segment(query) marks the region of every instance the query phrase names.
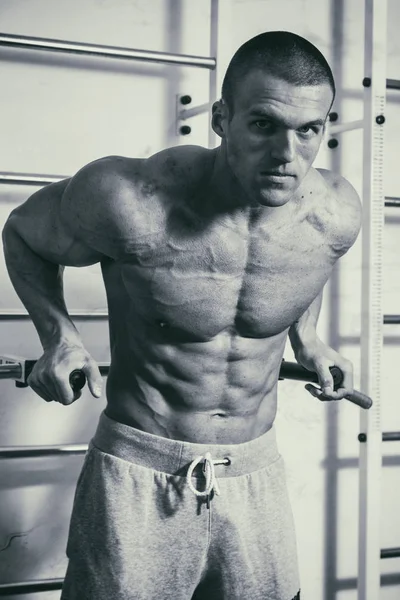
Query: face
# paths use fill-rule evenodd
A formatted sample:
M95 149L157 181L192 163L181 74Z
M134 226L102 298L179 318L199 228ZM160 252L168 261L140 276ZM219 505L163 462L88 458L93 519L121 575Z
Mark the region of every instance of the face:
M214 129L222 138L221 150L225 153L225 159L232 174L252 203L268 206L280 206L288 202L300 185L310 168L316 156L323 136L325 121L332 102L332 91L328 84L316 86L296 86L265 72L257 70L249 73L237 88L234 103L233 115L229 115L227 104L219 105L214 112Z

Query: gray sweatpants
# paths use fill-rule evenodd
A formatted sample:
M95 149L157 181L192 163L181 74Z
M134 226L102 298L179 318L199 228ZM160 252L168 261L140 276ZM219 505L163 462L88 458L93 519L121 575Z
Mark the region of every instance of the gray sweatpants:
M66 600L294 600L300 598L294 528L287 494L283 461L277 449L274 428L254 441L232 445L196 444L168 439L142 432L114 421L102 413L95 436L91 442L77 486L67 549L69 563L61 599Z

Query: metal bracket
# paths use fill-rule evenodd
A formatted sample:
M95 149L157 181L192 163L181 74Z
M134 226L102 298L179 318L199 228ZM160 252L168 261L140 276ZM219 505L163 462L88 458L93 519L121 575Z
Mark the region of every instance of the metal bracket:
M190 134L192 130L191 126L184 122L191 118L209 111L210 106L209 102L204 104L189 108L183 108L184 106L188 106L192 101L192 97L189 95L184 95L178 94L176 97L176 134L179 136L186 136Z

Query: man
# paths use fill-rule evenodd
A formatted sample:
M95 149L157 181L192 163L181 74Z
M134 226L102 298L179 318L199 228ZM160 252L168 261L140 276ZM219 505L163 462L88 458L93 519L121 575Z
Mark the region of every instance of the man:
M221 139L220 148L210 150L193 146L171 148L143 161L112 156L90 163L71 179L45 187L12 212L4 230L4 247L10 278L36 325L44 350L29 380L30 385L44 400L70 404L80 396L69 387L69 373L75 369L83 369L93 396L101 395L101 379L95 362L85 349L67 313L62 294L62 273L64 265L83 266L101 262L109 308L111 363L107 386L107 406L90 447L78 482L68 544L69 563L62 598L66 600L138 600L167 599L290 600L300 598L293 524L285 486L284 467L276 446L273 424L277 407L277 379L288 333L298 362L318 373L321 387L307 386L310 392L321 399L340 399L352 391L352 365L317 337L316 330L322 290L337 260L353 245L360 228L360 202L351 185L335 173L311 168L320 145L335 91L331 70L320 52L306 40L289 32L269 32L253 38L236 52L225 76L221 99L213 105L212 126ZM335 393L329 368L336 364L346 373L343 387Z

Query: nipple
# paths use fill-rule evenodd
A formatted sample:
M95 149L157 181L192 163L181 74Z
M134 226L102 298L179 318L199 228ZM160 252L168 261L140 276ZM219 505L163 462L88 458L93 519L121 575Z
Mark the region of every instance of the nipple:
M166 321L161 320L157 320L156 322L159 327L163 329L169 327L169 323Z

